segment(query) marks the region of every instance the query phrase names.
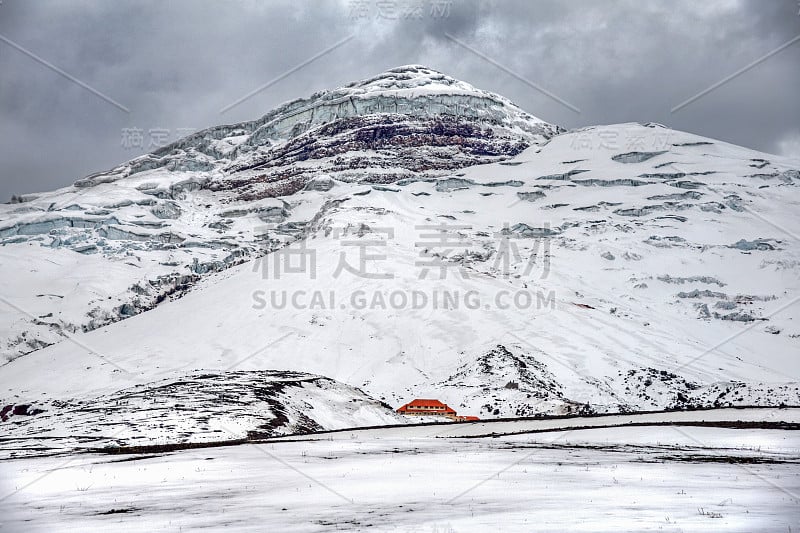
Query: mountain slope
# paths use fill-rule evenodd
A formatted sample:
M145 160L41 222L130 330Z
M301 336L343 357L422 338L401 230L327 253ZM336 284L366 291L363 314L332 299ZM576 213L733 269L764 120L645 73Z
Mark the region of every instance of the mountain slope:
M598 180L594 186L577 185L578 179L552 173L572 135L562 135L539 152L527 151L511 165L488 165L466 170L460 180L464 188L447 189L452 180L418 181L390 189L338 182L330 191L306 191L290 198L299 208L318 213L305 229L305 238L282 252L211 276L183 298L81 337L84 342L119 366L147 376L160 368L218 368L231 364L288 333L279 343L245 361L243 369L287 366L370 387L372 393L397 399L452 375L460 362L470 361L500 344L530 344L523 349L549 359L550 372L571 371L576 389L566 396L585 403L617 402L600 384L581 382L586 379L613 379L631 368L674 369L752 322L765 324L683 370L694 380L739 379L787 380L796 369L785 358L797 341L793 306L770 318L770 312L789 303L798 286L796 244L753 213L769 211L771 219L791 222L797 211L785 192L797 186L790 169L769 177L743 177L729 170L703 175L695 190L678 187L685 178L643 178L658 162L617 164L612 175L599 164L608 154L591 154L598 168L580 174L580 180ZM111 388L137 380L65 341L4 366L4 377L35 389L71 391ZM423 259L418 226L460 223L466 252L452 255L445 279L437 279L438 267L430 267L426 279L420 279ZM93 379L46 384L17 372L66 364L99 372ZM394 275L390 280L365 278L339 269L343 253L347 265L359 265L360 241L371 243L366 253L387 255L385 260L369 261L369 273ZM276 273L273 260L284 261L304 249L314 251L317 271ZM416 291L429 295L427 306L392 308L389 293ZM730 156L708 158L718 168L749 164L751 152L727 147ZM435 291L461 291L459 305L432 307ZM507 266L496 258L504 239L518 248ZM302 289L296 303L309 308L316 290L326 298L316 309L291 308L291 296ZM513 297L518 291L531 294L530 309L514 308ZM471 291L482 299L479 309L469 309L463 295ZM698 193L700 199L660 200L688 190ZM695 147L668 151L659 158L683 157ZM624 124L615 128L647 134L655 129ZM517 194L539 191L547 196L530 202ZM617 184L634 178L648 183L634 186ZM376 291L387 296L369 308ZM504 185L487 185L490 176ZM327 297L335 290L334 306ZM560 375L564 387L569 376Z

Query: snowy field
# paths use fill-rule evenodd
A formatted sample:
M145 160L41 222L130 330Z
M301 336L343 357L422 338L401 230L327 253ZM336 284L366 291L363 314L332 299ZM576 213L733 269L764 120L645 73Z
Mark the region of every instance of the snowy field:
M85 455L13 460L0 463L0 531L327 531L351 530L435 532L493 531L800 531L800 432L787 430L742 429L678 426L639 426L587 429L481 438L435 437L431 426L427 435L414 428L393 428L357 437L346 432L322 440L304 441L281 440L260 444L190 450L161 455Z

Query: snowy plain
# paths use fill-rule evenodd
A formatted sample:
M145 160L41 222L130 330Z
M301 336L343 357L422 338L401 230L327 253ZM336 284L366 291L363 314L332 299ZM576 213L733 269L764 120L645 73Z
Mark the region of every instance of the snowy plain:
M798 431L693 427L676 425L591 429L480 438L441 438L403 433L402 429L389 429L374 438L273 442L151 455L81 455L0 462L0 477L5 497L0 502L0 526L3 531L254 531L395 531L402 532L523 531L796 531L800 523L800 439Z

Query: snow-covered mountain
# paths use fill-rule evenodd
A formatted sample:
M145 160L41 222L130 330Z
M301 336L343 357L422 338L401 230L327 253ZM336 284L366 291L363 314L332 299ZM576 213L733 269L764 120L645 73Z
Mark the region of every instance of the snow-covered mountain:
M298 236L320 206L299 206L288 199L303 188L326 190L335 182L390 183L403 178L437 177L466 166L505 159L564 130L529 115L504 98L418 65L395 68L371 79L287 103L254 121L210 128L109 170L78 180L73 186L48 193L15 197L10 205L0 206L0 244L32 244L35 250L5 254L3 268L17 272L2 288L2 294L21 307L3 309L0 344L5 361L58 341L64 332L87 331L146 310L169 297L179 296L204 274L235 265ZM279 224L269 235L259 229L267 224ZM48 289L29 294L31 286ZM98 269L109 275L97 276Z
M9 362L0 368L4 404L59 409L58 402L91 403L129 389L205 371L215 376L272 369L324 376L396 406L414 397L437 397L462 413L490 417L555 413L679 408L692 406L800 404L798 237L800 162L651 124L620 124L565 131L526 114L508 101L423 67L411 66L281 106L258 121L201 131L164 149L54 192L34 195L0 208L4 354ZM22 434L36 416L9 419ZM240 380L231 378L231 387L241 393Z

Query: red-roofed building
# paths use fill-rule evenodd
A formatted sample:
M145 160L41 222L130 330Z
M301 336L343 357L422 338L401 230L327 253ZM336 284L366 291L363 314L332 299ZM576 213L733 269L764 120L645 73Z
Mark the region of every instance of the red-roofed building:
M397 409L397 412L405 415L420 416L445 416L449 418L456 418L456 411L438 400L432 399L416 399Z

